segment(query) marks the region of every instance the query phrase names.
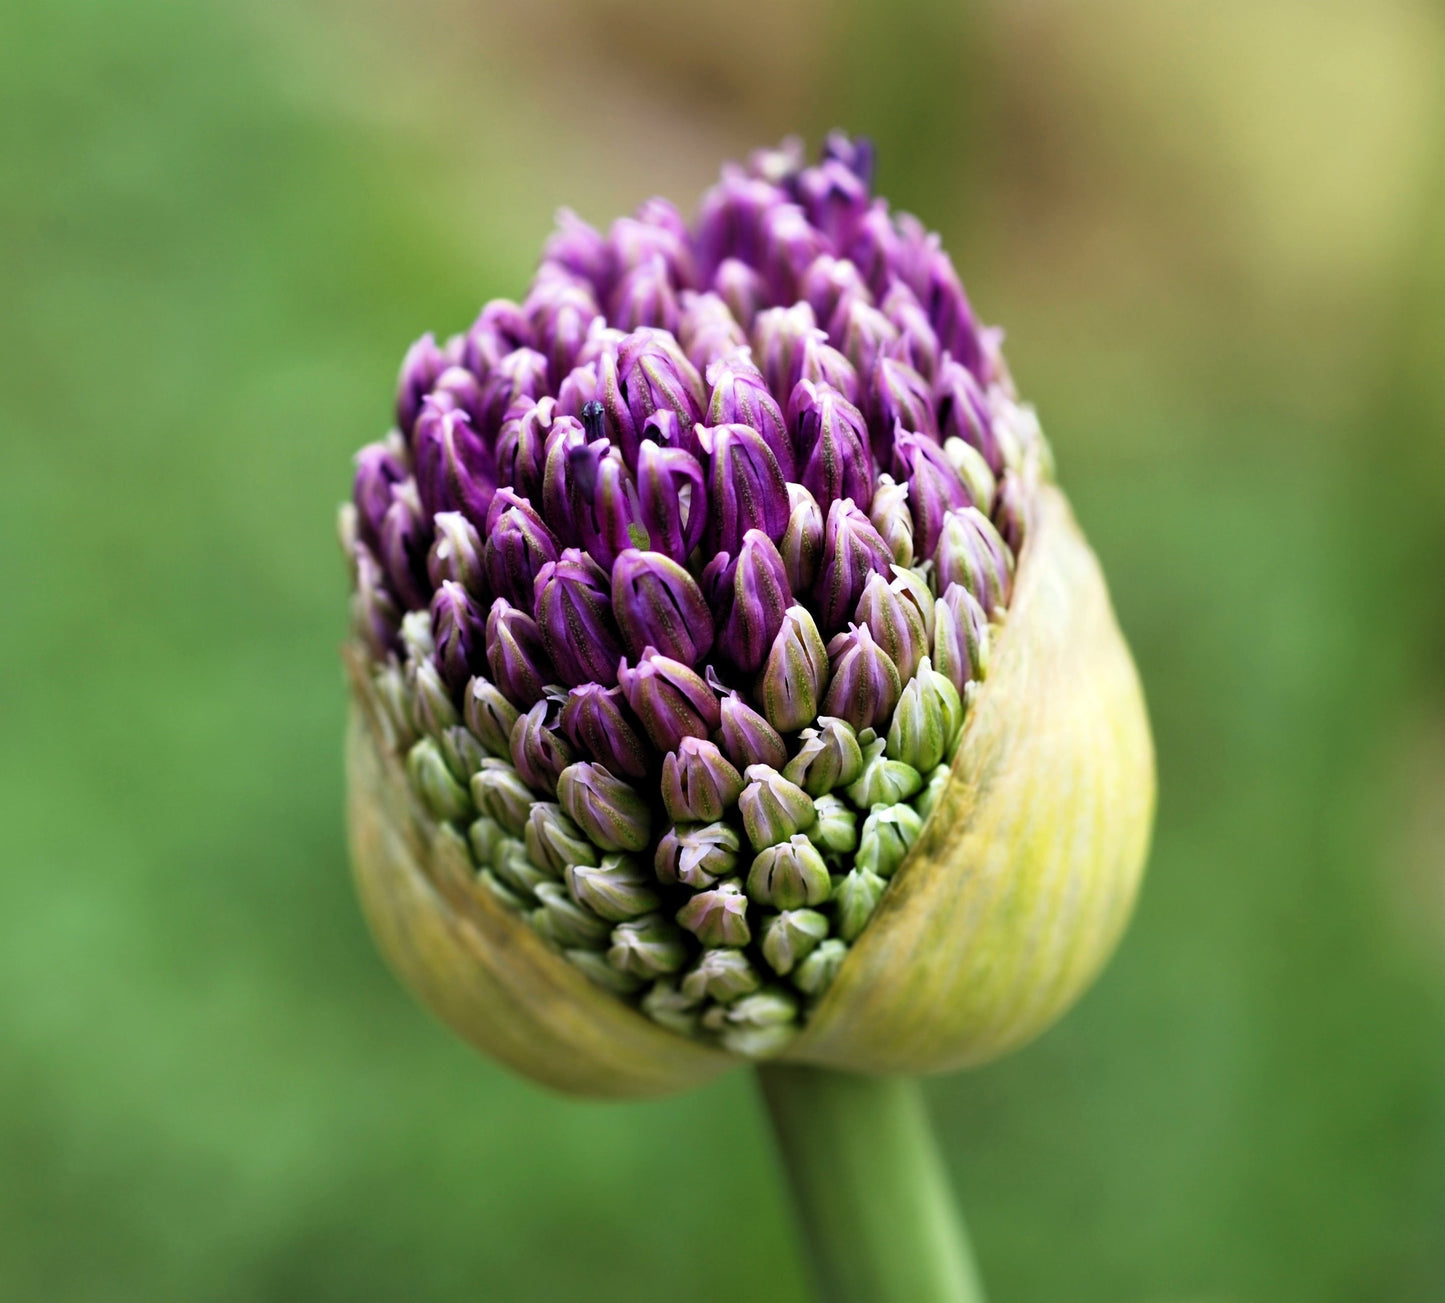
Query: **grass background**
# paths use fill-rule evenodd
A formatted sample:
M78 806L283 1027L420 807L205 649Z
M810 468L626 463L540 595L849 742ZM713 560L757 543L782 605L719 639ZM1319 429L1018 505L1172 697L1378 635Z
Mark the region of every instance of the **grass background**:
M1156 730L1163 790L1151 869L1134 927L1101 983L1057 1029L1003 1064L930 1084L930 1099L996 1300L1435 1300L1445 1296L1445 200L1445 14L1407 0L1100 0L1003 5L536 0L531 4L23 0L0 11L0 1297L42 1300L800 1300L804 1290L756 1099L745 1074L660 1104L598 1106L551 1098L470 1054L414 1008L375 958L350 895L341 830L343 576L331 523L355 447L383 431L399 355L422 329L460 329L486 297L517 292L559 202L602 222L655 191L688 202L724 157L785 133L846 124L879 140L883 189L942 229L985 318L1007 322L1014 371L1040 411L1140 662Z

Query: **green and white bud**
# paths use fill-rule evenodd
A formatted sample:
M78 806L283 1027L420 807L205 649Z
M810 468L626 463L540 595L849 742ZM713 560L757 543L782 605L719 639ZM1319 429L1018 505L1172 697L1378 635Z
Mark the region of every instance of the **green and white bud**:
M420 732L439 738L443 731L460 723L460 717L452 700L450 691L433 661L429 659L409 660L406 672L411 701L411 712Z
M936 601L930 583L932 562L926 560L913 567L893 566L890 586L900 597L913 605L922 617L926 641L930 643L934 635Z
M565 869L565 880L572 897L601 917L613 923L634 919L657 910L661 904L653 879L635 859L626 855L607 855L599 865L572 864Z
M537 801L530 808L524 832L524 841L530 858L560 877L570 865L597 865L601 853L556 803Z
M560 805L591 841L605 851L642 851L650 842L651 814L647 803L635 789L599 764L580 762L565 767L557 781L557 794Z
M535 897L537 887L542 884L556 882L555 878L531 859L521 841L514 837L504 836L495 847L492 867L497 877L513 891L528 897Z
M769 988L741 998L727 1008L722 1020L721 1042L730 1051L751 1058L766 1058L779 1052L793 1039L797 1032L798 1002L790 993L779 988Z
M753 860L747 879L747 893L751 899L779 910L818 905L829 898L831 883L827 868L819 852L807 837L799 834L780 844L763 849Z
M511 835L521 837L535 798L510 763L496 759L486 759L471 780L471 794L479 812L494 819Z
M631 995L641 988L643 981L633 974L618 971L601 952L592 949L572 948L565 951L566 957L597 983L619 995Z
M806 831L809 839L827 855L834 856L846 855L856 848L858 841L855 813L838 797L832 794L815 799L816 822Z
M782 770L785 778L801 787L815 798L855 781L862 767L862 753L856 732L848 722L837 717L825 716L818 719L818 727L801 730L799 750Z
M951 436L944 441L943 450L946 457L959 474L969 492L972 502L987 514L991 514L997 487L997 480L986 459L980 451L959 436Z
M730 878L720 882L714 887L696 894L676 914L677 922L696 936L707 947L747 945L752 937L747 915L748 900L738 879Z
M664 978L656 980L641 1002L642 1011L659 1024L683 1035L691 1035L695 1033L698 1023L698 1006L702 997L693 997L684 993L673 978Z
M376 670L372 681L377 696L382 706L380 718L387 744L394 753L403 754L418 737L411 711L410 694L402 669L394 660L390 660Z
M877 478L869 514L872 523L891 553L895 562L901 566L912 566L914 558L914 525L908 502L908 484L896 482L891 475L882 472Z
M606 942L609 930L608 923L587 907L577 903L562 884L550 880L537 883L533 893L541 903L540 908L533 912L532 921L539 931L563 948L598 948Z
M479 741L465 726L460 724L444 730L439 739L443 756L452 772L459 782L466 784L488 756Z
M658 914L650 914L641 918L618 924L611 932L611 946L607 953L608 962L618 971L649 980L681 969L687 960L687 950L679 930L673 922Z
M837 910L838 932L843 939L850 942L856 939L866 925L887 886L886 880L869 869L859 865L849 872L838 886L834 894Z
M682 884L699 890L708 888L734 871L738 861L740 838L735 829L723 822L670 828L660 841L653 861L659 879L668 885Z
M856 808L867 810L876 804L892 805L908 799L922 787L922 776L917 769L904 762L888 758L884 754L886 744L883 739L873 739L864 748L864 762L859 778L847 788L847 796Z
M474 861L480 867L494 867L501 847L509 838L498 822L488 816L481 816L469 826L468 837Z
M915 676L905 688L896 707L886 740L886 753L890 758L904 762L919 771L933 770L951 751L963 722L963 705L957 689L948 678L934 670L929 659L924 657Z
M510 736L520 713L493 683L484 678L477 677L470 680L463 694L463 715L466 725L493 757L510 759Z
M725 1004L758 989L762 981L744 951L736 948L716 948L703 951L694 964L681 978L681 991L684 996L695 1001L709 999Z
M920 662L930 650L924 613L913 599L914 594L905 581L889 582L876 572L869 576L855 610L855 618L859 624L866 624L874 640L887 654L905 683L914 675ZM895 566L894 573L907 576L910 572Z
M921 819L927 820L950 781L951 769L948 764L941 764L928 775L925 787L914 803L914 807Z
M465 788L454 777L437 742L429 736L416 743L407 754L406 769L411 786L432 816L441 821L448 821L467 817L473 810Z
M777 974L785 976L807 957L828 934L829 926L827 918L817 911L809 909L793 909L769 917L763 927L761 947L765 958Z
M819 997L832 982L848 954L848 945L838 938L830 937L822 942L798 967L793 977L794 984L807 995L814 998Z
M477 880L483 889L500 903L510 910L521 911L529 908L531 902L502 883L491 870L483 868L477 875Z
M402 619L400 626L400 637L408 661L419 663L432 657L436 649L433 635L430 611L424 608L408 612Z
M746 785L737 801L746 832L755 850L761 850L784 841L811 825L815 818L813 800L803 789L769 766L758 764L748 766L744 774Z
M900 803L890 806L875 806L865 820L859 842L856 864L884 878L891 877L916 840L922 827L922 819L911 805Z

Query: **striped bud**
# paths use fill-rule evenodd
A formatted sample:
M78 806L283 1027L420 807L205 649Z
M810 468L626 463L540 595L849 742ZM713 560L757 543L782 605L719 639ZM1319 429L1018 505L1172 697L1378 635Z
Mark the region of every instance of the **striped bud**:
M560 680L569 687L592 681L609 687L617 682L617 669L622 650L613 617L608 575L586 552L566 548L557 562L544 565L535 579L536 618L542 642Z
M681 884L697 890L706 889L733 872L738 860L740 840L736 831L728 824L716 822L694 826L669 828L660 841L653 861L659 880L670 885Z
M642 851L648 846L651 830L651 814L646 801L629 785L597 763L577 762L563 770L558 780L557 795L559 804L589 839L604 851Z
M787 610L766 662L760 684L763 712L771 725L781 733L793 732L812 722L817 716L829 678L829 661L827 651L811 615L805 607L794 605Z
M730 763L715 744L703 738L689 736L682 739L675 750L664 756L661 781L661 794L668 817L675 823L694 822L710 823L720 819L737 800L743 786L742 775Z
M636 658L650 645L664 655L690 666L698 665L713 645L713 616L696 581L680 564L663 553L628 549L619 554L613 566L611 578L613 613L626 650Z
M650 740L662 752L673 752L685 737L706 738L717 728L720 721L719 705L716 695L706 682L685 663L665 656L649 645L633 668L624 660L618 670L618 683L631 709L641 722Z
M746 946L752 935L747 916L748 900L738 879L730 878L694 895L676 914L677 922L696 936L704 946Z
M831 890L830 877L821 855L806 836L798 834L783 842L763 849L753 859L747 878L747 893L750 899L779 910L818 905L829 898Z

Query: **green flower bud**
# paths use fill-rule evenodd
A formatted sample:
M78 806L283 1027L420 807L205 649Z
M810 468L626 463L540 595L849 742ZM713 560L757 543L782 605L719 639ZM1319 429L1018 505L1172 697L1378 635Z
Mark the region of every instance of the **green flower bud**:
M611 932L611 946L607 953L608 962L619 971L647 979L678 971L687 961L688 953L679 931L671 921L655 913L619 924Z
M469 841L474 859L479 866L486 867L495 866L497 853L502 843L508 839L500 824L488 816L481 816L470 825L468 832Z
M524 830L535 797L508 761L487 758L471 780L471 794L479 812L494 819L511 835L520 837Z
M848 945L837 938L827 938L799 966L793 977L794 984L807 995L817 998L830 986L848 954Z
M601 854L556 803L539 801L530 807L524 832L524 839L528 855L537 863L559 877L571 865L596 865Z
M816 822L806 831L809 839L827 855L840 856L852 852L858 844L855 813L838 797L832 794L815 799Z
M729 947L704 950L693 965L682 977L681 990L684 996L695 1001L710 999L725 1004L757 989L761 984L760 977L743 950Z
M432 816L441 821L446 821L464 818L471 813L471 804L466 791L453 776L436 741L428 737L416 743L408 753L406 767L411 786Z
M601 952L592 949L572 948L565 951L567 959L587 974L590 979L616 994L626 996L635 993L643 984L641 979L630 973L618 971Z
M747 893L751 899L780 910L816 905L828 899L831 888L829 874L821 855L805 835L794 835L786 842L764 849L754 858L747 879Z
M557 792L559 803L592 842L605 851L640 851L646 848L650 839L651 815L646 802L629 784L615 777L603 765L579 762L565 768L558 779Z
M491 870L483 868L478 872L478 882L490 895L509 910L520 911L528 908L531 902L502 883Z
M671 885L679 883L695 889L706 889L734 871L738 860L741 839L733 828L723 822L672 828L660 839L653 864L661 882Z
M463 715L466 725L492 757L510 759L510 736L520 713L491 682L484 678L477 677L470 680L463 694Z
M769 918L763 926L761 949L765 958L778 975L785 976L807 957L827 935L829 929L828 920L823 914L811 909L795 909L784 911Z
M772 1057L785 1048L797 1034L798 1005L795 997L780 988L770 988L740 998L725 1010L720 1038L723 1045L732 1052L753 1059Z
M883 473L878 476L869 513L871 521L888 547L896 563L901 566L911 566L914 559L914 526L908 503L908 485L896 482L891 475Z
M818 727L801 730L799 749L783 770L784 776L816 798L855 781L862 767L862 753L855 730L847 721L826 715L818 720Z
M696 894L676 914L677 922L698 937L705 947L744 946L752 939L747 916L747 899L738 880L731 878L720 882L714 887Z
M930 648L923 611L912 600L914 594L902 583L891 584L876 572L869 576L855 610L856 622L867 625L872 636L896 667L901 680L906 683L913 675ZM894 571L905 576L911 573L895 566Z
M693 1035L699 1022L697 1008L702 997L689 997L679 987L675 979L664 978L656 980L641 1002L642 1011L659 1024L683 1035Z
M792 732L812 722L816 716L828 682L829 666L827 651L813 617L805 607L795 604L785 612L782 626L775 638L763 671L759 691L762 698L764 715L772 726L781 733Z
M533 897L539 884L557 881L554 877L531 859L521 841L505 835L494 848L493 869L497 876L509 889L524 896Z
M608 924L590 909L577 903L562 884L551 881L542 881L535 886L534 893L541 905L532 915L534 924L540 932L565 949L597 947L605 943L608 936Z
M886 742L886 754L911 766L918 771L932 770L950 753L962 725L963 707L958 691L949 679L934 670L928 658L924 656L915 676L905 688L895 709Z
M922 787L922 777L918 770L903 762L884 757L885 745L884 739L874 739L864 749L864 762L859 778L847 788L847 796L854 806L866 810L877 804L891 805L906 800Z
M850 942L856 939L864 929L887 885L886 880L869 869L859 865L846 875L834 893L837 910L838 932L843 939Z
M750 765L744 773L747 784L737 801L746 832L755 850L760 850L784 841L811 825L815 818L813 801L803 789L767 765Z
M443 730L439 740L443 756L454 777L461 783L466 784L481 765L487 754L478 739L463 725L457 725Z
M630 856L608 854L598 866L575 864L565 869L565 881L574 899L608 921L615 923L637 918L658 909L662 901L655 889L655 883L638 862Z
M943 444L944 454L958 472L969 492L972 502L987 514L991 513L997 487L997 480L986 459L980 451L958 436L950 436Z
M661 783L661 792L665 810L673 823L710 822L720 819L737 799L743 785L742 777L713 742L702 738L684 737L675 750L664 756Z
M914 802L914 807L921 819L926 820L940 800L950 780L951 770L947 764L941 764L927 776L926 785Z
M426 609L412 610L401 619L400 635L407 661L419 663L428 659L434 655L435 649L430 612Z
M884 878L891 877L917 839L922 826L922 817L910 806L902 803L889 806L875 806L866 818L860 838L856 861L857 867L869 870Z
M913 605L918 611L922 619L926 642L931 643L934 635L936 601L928 580L932 570L932 561L924 561L913 567L906 568L898 566L893 567L890 588L902 599Z
M411 699L411 712L420 732L438 738L445 729L458 725L460 719L449 690L432 659L408 661L407 678Z
M402 670L395 661L391 660L377 670L372 681L377 698L381 704L380 721L383 725L386 744L393 753L404 753L418 737L411 713L410 696Z

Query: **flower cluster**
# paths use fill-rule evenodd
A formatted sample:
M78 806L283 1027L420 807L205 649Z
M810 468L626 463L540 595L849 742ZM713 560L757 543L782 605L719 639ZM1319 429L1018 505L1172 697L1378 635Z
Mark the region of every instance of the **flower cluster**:
M939 238L871 194L872 147L834 134L813 166L791 142L725 170L690 226L669 203L654 198L603 234L564 211L524 300L489 302L471 329L439 346L429 334L412 346L401 368L394 431L361 451L341 533L353 565L353 621L411 785L431 817L465 829L482 888L521 913L588 975L666 1026L754 1056L777 1052L833 977L915 840L944 783L974 686L986 672L991 625L1004 618L1024 526L1025 460L1040 447L1036 424L1015 399L995 332L980 326Z

